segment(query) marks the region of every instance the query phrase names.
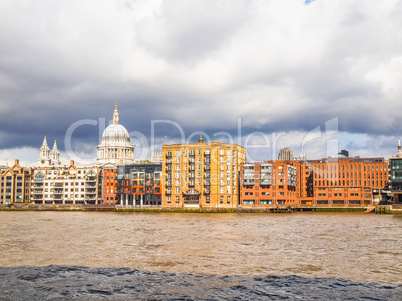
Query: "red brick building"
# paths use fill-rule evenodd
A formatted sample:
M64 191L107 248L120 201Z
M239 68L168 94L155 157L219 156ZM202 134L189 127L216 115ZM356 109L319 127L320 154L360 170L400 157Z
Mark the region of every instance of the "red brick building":
M265 161L261 163L247 163L242 165L240 173L240 190L241 194L240 203L241 206L251 206L272 207L289 205L294 206L299 206L299 193L297 177L297 162L291 161L279 161Z

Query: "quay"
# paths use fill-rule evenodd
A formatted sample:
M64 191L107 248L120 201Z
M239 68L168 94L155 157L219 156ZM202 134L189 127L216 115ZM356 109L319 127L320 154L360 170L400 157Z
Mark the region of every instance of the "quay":
M367 207L325 207L303 206L284 206L262 207L244 207L240 206L234 207L204 207L186 206L173 208L154 205L127 205L125 206L109 204L76 204L72 205L60 204L45 204L19 203L6 205L0 204L0 211L73 211L96 212L162 212L166 213L170 212L175 213L181 212L196 213L284 213L307 212L356 212L365 213L388 214L402 214L402 205L382 205Z

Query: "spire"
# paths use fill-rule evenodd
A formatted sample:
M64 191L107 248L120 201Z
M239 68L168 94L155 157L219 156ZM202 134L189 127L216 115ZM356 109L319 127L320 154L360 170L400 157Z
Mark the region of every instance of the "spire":
M47 147L48 146L47 143L46 136L44 136L44 138L43 142L42 147Z
M55 151L59 150L57 148L57 144L55 139L54 142L53 149L51 150Z
M117 101L115 104L115 108L113 116L113 124L120 124L119 117L119 115L117 107Z
M402 152L400 138L399 136L398 143L398 153L397 151L396 157L401 158L402 156Z

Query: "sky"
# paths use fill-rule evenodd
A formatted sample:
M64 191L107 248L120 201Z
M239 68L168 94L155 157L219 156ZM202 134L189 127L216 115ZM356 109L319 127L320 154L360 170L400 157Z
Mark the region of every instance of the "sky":
M45 135L51 149L55 139L65 163L74 158L78 163L96 162L96 148L103 130L112 118L115 101L118 105L121 122L129 131L137 159L149 158L151 151L160 151L162 144L197 142L200 135L214 141L237 143L247 147L249 161L274 160L280 147L290 147L296 157L303 151L309 160L335 155L339 149L347 149L351 156L387 158L396 154L398 138L402 133L402 1L398 0L281 0L76 0L1 0L0 5L0 165L18 159L26 166L35 165L39 157L39 150Z

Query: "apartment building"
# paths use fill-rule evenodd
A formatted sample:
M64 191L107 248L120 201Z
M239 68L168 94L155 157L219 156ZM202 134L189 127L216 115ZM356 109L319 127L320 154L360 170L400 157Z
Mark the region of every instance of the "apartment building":
M239 205L239 174L241 164L245 163L246 157L246 149L237 145L214 142L208 143L204 143L201 136L198 143L170 145L165 145L162 147L163 159L163 184L164 192L162 198L162 206L167 207L233 207Z
M276 161L268 161L252 163L248 163L241 165L240 178L241 195L240 206L251 206L272 207L288 205L296 206L299 205L299 193L297 175L297 166L293 166L297 163L293 161L287 161L280 160Z
M160 206L162 203L162 163L157 163L155 164L133 164L118 166L117 171L116 194L118 200L118 204L126 206Z
M74 161L71 161L69 166L59 167L39 167L34 169L33 172L31 184L31 201L37 204L99 204L101 201L101 184L98 180L99 172L100 172L99 167L77 167L74 165Z
M20 166L19 160L15 160L14 166L8 167L3 167L0 172L0 204L10 204L28 202L30 201L31 183L32 172L32 168L25 168Z
M312 160L301 163L300 174L301 185L300 196L301 205L331 207L335 206L344 207L359 207L371 205L378 203L381 197L381 190L388 186L388 163L382 158L365 158L355 157L353 158L327 158L319 160Z

